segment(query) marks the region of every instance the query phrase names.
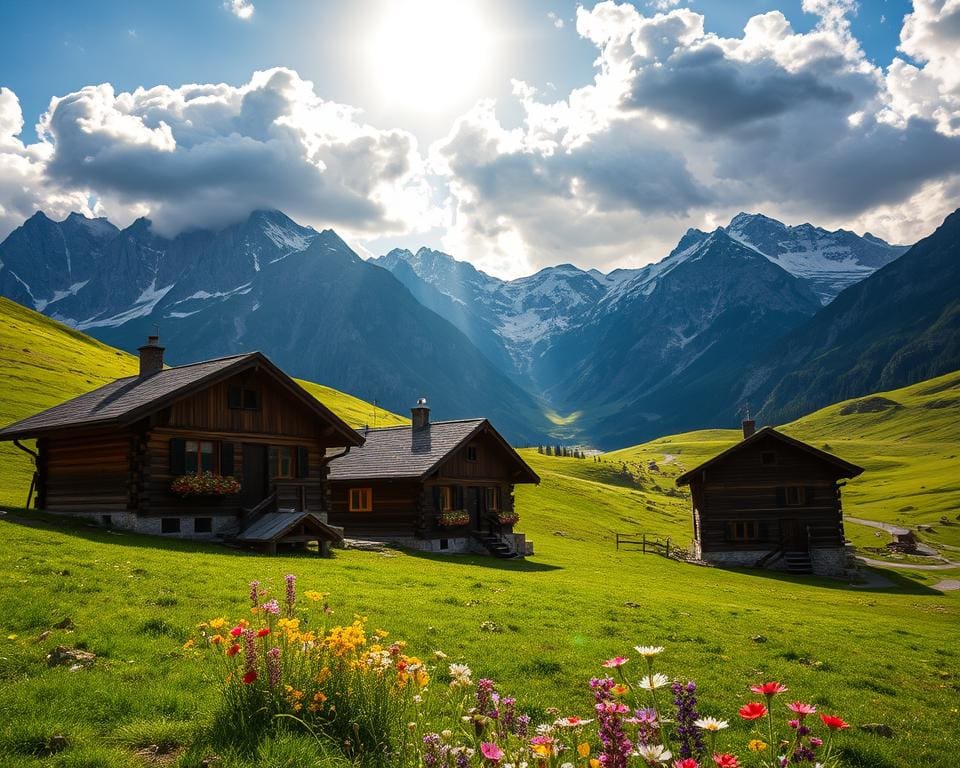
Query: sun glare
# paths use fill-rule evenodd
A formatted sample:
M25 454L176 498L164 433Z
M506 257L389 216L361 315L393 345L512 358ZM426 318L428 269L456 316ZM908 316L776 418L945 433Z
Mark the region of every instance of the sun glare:
M464 101L471 101L475 96L485 74L489 74L495 53L492 29L481 0L388 0L382 7L376 31L369 41L367 55L372 77L384 101L392 105L400 104L421 111L437 112Z

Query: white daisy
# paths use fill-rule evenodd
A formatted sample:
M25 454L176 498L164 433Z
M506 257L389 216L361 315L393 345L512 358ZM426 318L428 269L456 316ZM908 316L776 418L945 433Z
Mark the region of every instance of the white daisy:
M649 763L657 763L655 762L665 763L672 757L672 753L662 745L641 745L637 747L635 754Z
M641 678L639 685L643 690L652 690L666 686L669 682L669 678L665 675L661 673L656 673L652 675L647 675Z
M701 729L715 732L727 728L729 725L728 721L722 720L712 717L705 717L695 721L694 725Z
M646 658L650 658L663 652L664 648L661 646L635 646L634 649L642 656Z

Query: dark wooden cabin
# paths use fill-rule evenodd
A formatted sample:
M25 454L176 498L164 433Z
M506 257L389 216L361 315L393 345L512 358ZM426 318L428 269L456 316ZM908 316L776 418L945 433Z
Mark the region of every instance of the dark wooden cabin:
M514 485L520 483L539 483L539 477L486 419L431 422L425 400L421 399L412 411L412 426L364 430L365 444L332 461L330 467L331 523L343 528L347 537L396 543L416 549L441 552L483 552L505 557L522 556L533 552L524 535L515 532L510 516L515 514ZM442 523L454 513L460 513L464 524L447 526Z
M826 575L842 575L847 566L840 491L841 479L857 477L863 470L859 467L769 427L754 431L753 421L744 421L744 440L677 478L677 486L689 485L692 492L694 553L697 558L717 565L753 566Z
M0 430L0 440L11 440L35 456L35 506L46 511L87 517L108 526L152 533L191 537L238 536L265 514L286 515L270 548L292 536L320 540L336 538L338 533L326 525L328 450L362 445L364 438L258 352L164 369L163 350L154 336L140 350L140 375L118 380ZM224 496L179 496L170 488L174 478L207 472L239 480L240 493ZM36 439L35 454L19 442L26 439Z

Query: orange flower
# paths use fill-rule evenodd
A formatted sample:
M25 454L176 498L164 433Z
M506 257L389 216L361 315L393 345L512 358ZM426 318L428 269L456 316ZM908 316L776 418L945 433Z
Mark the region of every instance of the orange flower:
M226 649L226 655L230 657L235 656L240 650L239 644L234 643Z
M611 693L616 696L622 696L626 695L629 690L627 686L621 683L614 685L611 689Z
M210 639L210 643L216 645L222 643L225 639L219 634L214 634Z
M765 705L759 702L751 702L740 708L739 713L742 718L746 720L755 720L764 717L767 713L767 709Z
M586 742L582 742L577 747L577 752L579 756L585 758L589 755L590 751L590 745Z

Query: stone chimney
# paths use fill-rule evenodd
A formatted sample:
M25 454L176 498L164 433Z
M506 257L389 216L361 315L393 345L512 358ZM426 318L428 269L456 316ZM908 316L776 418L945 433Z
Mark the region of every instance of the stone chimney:
M748 418L742 421L742 430L743 438L746 439L750 437L755 433L756 429L755 424L755 420Z
M417 400L417 404L411 409L412 426L415 431L430 426L430 420L429 415L430 411L425 397L422 397Z
M159 335L149 335L147 341L147 343L139 348L139 378L144 379L162 371L164 363L163 359L164 347L159 345Z

